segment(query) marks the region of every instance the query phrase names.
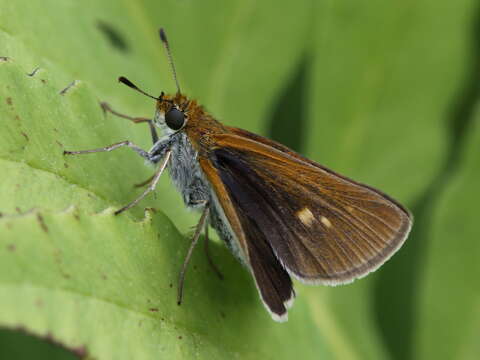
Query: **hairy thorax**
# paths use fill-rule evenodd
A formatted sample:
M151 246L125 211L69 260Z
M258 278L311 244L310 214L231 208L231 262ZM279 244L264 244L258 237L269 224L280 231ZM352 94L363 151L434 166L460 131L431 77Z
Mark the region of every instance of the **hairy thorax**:
M244 261L233 232L213 189L207 181L198 161L199 151L209 151L209 132L219 130L224 127L204 112L202 108L192 103L194 116L190 118L185 129L174 131L165 126L164 114L167 109L159 106L155 115L155 122L165 136L153 147L159 149L158 160L162 157L161 153L168 149L172 152L167 166L172 181L182 197L185 204L188 208L200 210L207 204L210 208L210 215L209 222L234 255L244 264ZM208 123L207 127L201 125Z
M171 155L168 166L171 179L178 190L181 194L186 206L193 208L202 207L210 198L210 192L204 176L200 168L198 161L198 152L192 146L185 133L176 134L174 140L171 145Z

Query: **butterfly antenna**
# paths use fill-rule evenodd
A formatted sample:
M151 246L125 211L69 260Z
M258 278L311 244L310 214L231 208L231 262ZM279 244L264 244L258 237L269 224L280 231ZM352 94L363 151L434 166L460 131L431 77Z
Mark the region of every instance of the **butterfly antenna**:
M154 99L156 100L160 100L160 99L149 94L139 88L129 80L125 77L122 76L118 78L118 81L139 92L144 95Z
M177 89L177 93L181 93L179 83L177 77L175 66L174 64L172 55L166 35L166 34L163 28L160 28L159 32L160 38L166 50L168 58L170 64Z

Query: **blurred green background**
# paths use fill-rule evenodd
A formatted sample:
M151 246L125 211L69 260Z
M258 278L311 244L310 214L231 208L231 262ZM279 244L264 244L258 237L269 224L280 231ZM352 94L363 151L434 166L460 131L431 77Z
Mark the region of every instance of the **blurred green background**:
M67 359L76 357L102 359L223 359L233 357L244 359L480 359L480 264L480 243L476 226L480 171L480 137L478 105L480 85L480 5L476 0L444 1L266 1L240 0L219 2L211 0L37 1L0 1L0 359ZM183 92L198 100L222 122L268 136L347 176L379 188L408 206L416 217L413 232L402 249L377 272L348 286L333 288L296 285L298 295L287 324L273 323L261 304L251 279L219 241L212 245L213 254L226 279L220 282L212 273L201 249L197 250L187 276L184 306L175 305L176 278L188 245L187 235L199 215L187 212L166 176L156 193L131 212L115 218L112 211L132 200L139 191L131 186L149 177L153 170L129 150L64 159L61 151L93 148L128 139L146 148L150 146L148 128L103 114L98 101L108 101L116 110L136 116L153 116L153 102L115 81L122 74L153 94L176 91L167 60L156 33L160 25L167 30ZM146 206L161 210L142 212Z

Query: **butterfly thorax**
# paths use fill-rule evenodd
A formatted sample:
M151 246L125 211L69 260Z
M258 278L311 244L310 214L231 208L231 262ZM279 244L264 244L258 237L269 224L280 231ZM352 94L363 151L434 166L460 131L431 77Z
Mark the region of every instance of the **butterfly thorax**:
M235 256L242 262L244 261L228 222L212 188L206 178L199 164L199 156L206 156L208 152L214 149L215 145L210 138L214 134L225 133L230 131L217 121L193 100L188 100L185 96L177 94L175 97L165 96L158 102L154 122L162 131L164 136L154 146L160 148L163 142L171 152L168 168L172 182L180 193L186 206L195 209L202 208L206 202L210 207L210 222L220 237L227 245ZM165 114L174 107L182 111L187 118L185 126L181 129L176 131L169 128L165 122Z

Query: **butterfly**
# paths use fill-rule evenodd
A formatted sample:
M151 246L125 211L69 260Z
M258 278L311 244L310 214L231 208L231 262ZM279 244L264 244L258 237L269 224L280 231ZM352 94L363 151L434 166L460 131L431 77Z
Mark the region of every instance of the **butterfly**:
M375 188L362 184L334 172L276 142L242 129L223 125L194 100L188 98L180 90L168 41L164 30L160 28L160 38L166 49L177 87L177 94L155 97L145 92L123 76L118 81L157 101L154 119L136 118L117 113L104 103L104 109L137 123L146 122L150 127L153 145L148 152L128 140L99 149L63 152L68 155L109 151L126 146L132 149L149 162L156 165L157 169L141 196L116 212L117 215L135 205L155 188L161 175L167 168L187 207L201 211L201 216L180 274L179 282L178 303L182 302L183 286L188 262L202 231L211 225L239 261L250 271L263 303L275 321L285 321L295 296L292 278L307 284L339 285L348 283L377 269L399 249L406 239L412 226L412 217L409 211L398 202ZM160 138L157 129L163 134Z

